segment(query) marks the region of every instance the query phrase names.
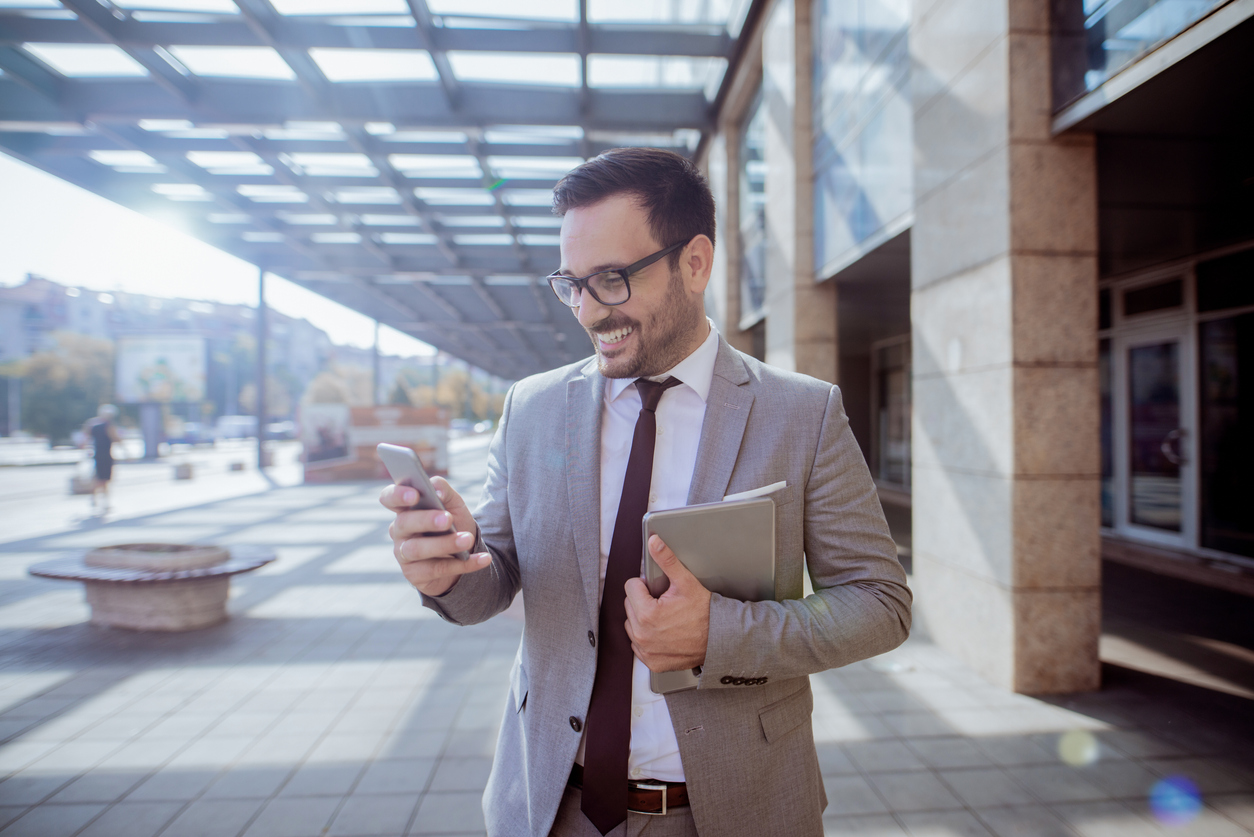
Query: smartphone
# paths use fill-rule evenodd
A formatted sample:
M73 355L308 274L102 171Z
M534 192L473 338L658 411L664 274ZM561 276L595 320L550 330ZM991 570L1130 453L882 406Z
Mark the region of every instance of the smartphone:
M411 448L383 443L377 445L377 452L395 484L411 487L418 491L419 495L418 501L409 508L444 511L444 507L417 455ZM469 551L459 551L452 556L463 561L469 560ZM427 537L454 533L454 529L450 527L447 531L440 533L428 533Z

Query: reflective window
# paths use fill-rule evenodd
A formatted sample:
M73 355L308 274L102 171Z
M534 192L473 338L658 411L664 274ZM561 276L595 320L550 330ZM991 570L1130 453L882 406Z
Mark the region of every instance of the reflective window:
M825 278L906 228L913 201L912 174L913 110L909 92L908 5L904 0L814 0L814 172L815 267L818 279Z
M741 134L739 160L740 302L740 329L748 329L765 316L765 270L767 237L765 212L766 198L766 163L765 159L766 117L762 93L759 89Z
M1254 482L1250 478L1254 465L1254 313L1199 323L1200 401L1199 465L1201 488L1201 546L1254 558Z
M1054 109L1060 109L1073 100L1096 88L1135 59L1173 37L1228 0L1067 0L1051 4L1053 10L1054 90Z

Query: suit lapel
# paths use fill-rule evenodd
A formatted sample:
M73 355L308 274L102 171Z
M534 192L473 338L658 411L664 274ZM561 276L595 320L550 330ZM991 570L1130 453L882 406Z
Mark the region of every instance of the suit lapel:
M566 461L569 505L575 546L575 556L590 612L595 623L599 612L600 560L600 441L601 413L605 380L597 371L594 360L581 370L583 374L567 383Z
M743 360L720 336L718 354L706 407L695 468L688 498L689 505L720 501L724 496L739 454L749 414L755 397L747 385L750 379Z

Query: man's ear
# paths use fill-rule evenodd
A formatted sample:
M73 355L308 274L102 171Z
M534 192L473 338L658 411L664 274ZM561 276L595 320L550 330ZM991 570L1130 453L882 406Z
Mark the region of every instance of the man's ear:
M705 234L701 234L692 239L684 250L680 265L684 278L687 291L694 294L703 294L710 278L712 269L714 249L711 241Z

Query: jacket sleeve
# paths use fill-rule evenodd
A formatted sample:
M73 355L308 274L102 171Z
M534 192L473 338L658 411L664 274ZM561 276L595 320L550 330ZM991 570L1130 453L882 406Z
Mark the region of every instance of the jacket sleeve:
M485 621L508 607L520 588L520 572L510 519L508 499L508 478L509 418L514 391L512 387L507 395L498 428L489 448L486 480L481 501L473 513L479 532L473 552L490 552L493 562L483 569L461 576L450 590L437 598L422 594L422 603L448 621L461 626Z
M814 593L804 598L782 601L744 602L713 594L710 605L709 639L700 684L701 689L737 687L802 676L842 666L894 649L908 637L912 598L868 468L849 427L838 388L831 387L810 471L804 486L804 550Z

